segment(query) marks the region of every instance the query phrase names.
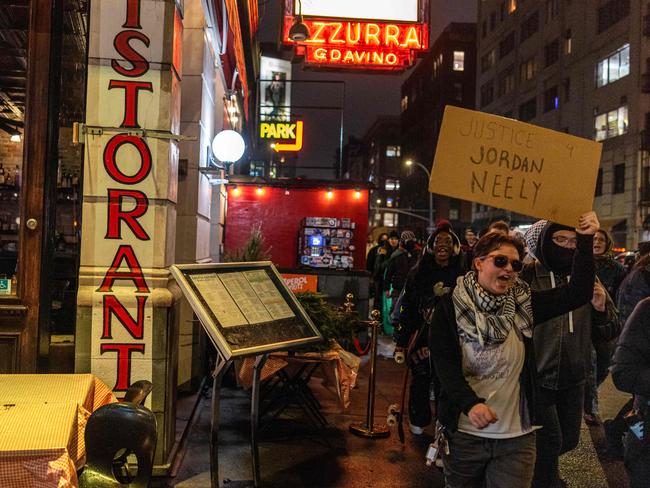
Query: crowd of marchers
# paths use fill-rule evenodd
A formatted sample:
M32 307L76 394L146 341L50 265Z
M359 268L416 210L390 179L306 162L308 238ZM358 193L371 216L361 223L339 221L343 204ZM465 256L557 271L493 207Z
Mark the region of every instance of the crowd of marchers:
M367 265L371 275L375 307L382 312L383 332L394 336L396 357L405 355L411 372L408 400L409 428L414 435L422 435L426 428L434 430L435 464L443 469L446 487L552 488L566 486L559 473L559 457L577 447L582 422L604 427L610 455L624 460L632 488L647 486L650 479L650 430L643 427L650 419L650 243L640 243L636 261L626 267L614 258L612 237L600 227L595 212L583 214L572 227L540 219L523 233L511 230L506 222L499 220L480 232L468 227L460 239L448 221L439 221L434 232L423 243L410 231L384 233L368 254ZM614 419L600 421L597 390L611 371L615 387L633 395Z

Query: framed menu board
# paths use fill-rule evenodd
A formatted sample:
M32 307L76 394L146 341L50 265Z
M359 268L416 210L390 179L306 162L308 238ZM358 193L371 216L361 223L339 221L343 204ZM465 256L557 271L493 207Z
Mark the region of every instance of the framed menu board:
M171 272L208 335L224 359L258 354L321 342L322 336L271 262L249 262L245 263L221 263L172 265Z

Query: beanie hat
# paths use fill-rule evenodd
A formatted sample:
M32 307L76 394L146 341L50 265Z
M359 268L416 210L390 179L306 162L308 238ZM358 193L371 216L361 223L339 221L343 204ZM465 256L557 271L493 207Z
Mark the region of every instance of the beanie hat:
M411 231L406 230L401 233L400 239L402 242L406 242L410 240L416 240L416 238L415 234Z
M439 219L436 223L436 230L448 230L453 231L453 228L449 220L445 219Z
M433 253L434 243L436 236L443 232L449 233L452 238L453 243L452 254L454 256L459 256L461 249L461 243L459 237L449 228L443 227L439 227L431 234L430 234L427 240L426 247L427 252Z
M399 234L396 230L391 230L393 231L390 231L388 239L394 238L398 238L399 240Z

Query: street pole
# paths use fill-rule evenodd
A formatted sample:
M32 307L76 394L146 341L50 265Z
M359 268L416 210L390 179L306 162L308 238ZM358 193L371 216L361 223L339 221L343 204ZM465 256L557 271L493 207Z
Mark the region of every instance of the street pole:
M433 194L429 191L429 200L428 215L429 227L426 232L430 233L433 232L434 228L433 213ZM430 181L431 177L430 171L422 164L411 160L407 160L405 164L408 166L414 164L424 171L427 176L427 192L428 190L428 182Z

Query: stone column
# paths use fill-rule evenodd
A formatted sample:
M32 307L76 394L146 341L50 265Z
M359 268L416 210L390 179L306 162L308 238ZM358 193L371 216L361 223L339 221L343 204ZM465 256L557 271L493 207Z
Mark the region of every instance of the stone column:
M168 270L174 259L177 190L178 144L170 135L179 134L182 16L174 0L92 0L89 55L83 195L82 238L76 338L76 372L92 372L109 385L119 398L132 382L142 379L153 381L153 391L145 404L155 412L158 423L157 465L165 465L174 440L178 334L174 309L179 297Z

